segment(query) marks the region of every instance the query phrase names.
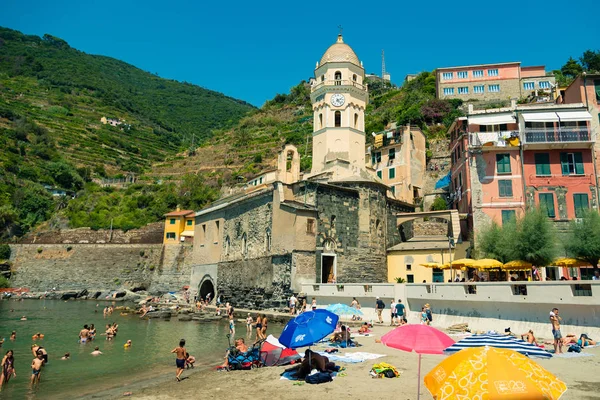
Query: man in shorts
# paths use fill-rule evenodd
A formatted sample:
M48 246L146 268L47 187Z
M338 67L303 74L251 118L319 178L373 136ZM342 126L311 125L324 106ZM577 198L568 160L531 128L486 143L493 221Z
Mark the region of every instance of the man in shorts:
M180 339L179 346L172 350L171 353L176 353L176 378L177 382L181 381L180 377L185 367L187 356L186 358L187 351L184 346L185 346L185 339Z
M376 304L375 308L377 313L378 321L378 323L383 324L382 314L383 310L385 307L385 305L382 300L378 297L376 297Z
M396 309L396 315L398 322L398 324L403 325L405 320L405 307L401 299L398 299L398 300L395 307Z
M296 308L297 298L296 298L293 293L289 299L289 303L290 315L294 315L296 310Z
M549 316L552 328L552 332L554 341L555 354L561 354L563 345L562 336L560 329L560 322L562 318L558 315L559 313L558 308L553 308Z

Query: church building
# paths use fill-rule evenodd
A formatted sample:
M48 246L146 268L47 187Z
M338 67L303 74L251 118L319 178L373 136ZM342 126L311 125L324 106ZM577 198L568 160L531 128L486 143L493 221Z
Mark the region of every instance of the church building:
M198 295L216 294L239 307L258 308L283 308L290 294L299 292L303 283L326 283L387 282L387 249L410 238L412 231L410 223L397 227L396 213L414 212L415 205L395 198L387 185L365 164L365 108L369 101L363 66L354 52L339 35L336 42L328 48L316 66L311 92L314 115L312 170L303 176L300 172L300 158L295 146L287 145L280 152L276 170L267 172L252 181L244 192L226 197L195 213L191 288L198 290Z

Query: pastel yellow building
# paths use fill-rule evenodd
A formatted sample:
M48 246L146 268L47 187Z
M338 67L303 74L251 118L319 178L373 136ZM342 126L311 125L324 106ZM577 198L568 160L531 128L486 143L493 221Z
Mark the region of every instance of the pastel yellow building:
M460 270L451 271L450 269L444 270L425 267L420 264L429 263L438 263L442 264L447 263L453 260L466 257L466 250L469 243L461 243L457 244L450 249L448 237L443 236L429 236L425 237L415 237L406 242L399 243L388 250L387 260L388 262L388 282L396 282L396 278L403 278L406 283L439 282L446 282L451 279L466 277L464 272Z
M165 214L165 225L163 241L164 244L177 244L186 241L186 239L193 240L194 235L195 213L193 210L178 210Z

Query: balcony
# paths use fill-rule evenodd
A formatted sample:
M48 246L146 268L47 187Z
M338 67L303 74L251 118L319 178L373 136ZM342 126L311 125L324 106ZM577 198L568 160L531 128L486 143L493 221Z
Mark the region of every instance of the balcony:
M320 82L311 87L313 92L323 87L328 86L351 86L358 89L362 91L367 91L367 85L359 84L358 82L351 80L325 80L327 81Z
M505 147L510 144L511 138L518 138L519 136L518 131L501 131L499 132L473 132L469 133L469 143L471 147Z
M525 128L522 137L523 145L532 144L573 143L591 143L593 140L590 130L586 127L559 127L558 129L532 128Z

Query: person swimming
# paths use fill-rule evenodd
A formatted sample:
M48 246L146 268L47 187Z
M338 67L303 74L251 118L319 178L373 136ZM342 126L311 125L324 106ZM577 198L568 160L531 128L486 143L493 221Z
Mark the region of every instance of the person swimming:
M98 346L96 346L93 352L89 353L94 356L96 356L104 354L100 351Z
M132 345L132 341L130 340L126 340L128 341L124 344L124 348L130 348Z
M61 360L69 360L70 358L70 354L68 351L62 358L61 356Z

